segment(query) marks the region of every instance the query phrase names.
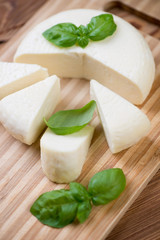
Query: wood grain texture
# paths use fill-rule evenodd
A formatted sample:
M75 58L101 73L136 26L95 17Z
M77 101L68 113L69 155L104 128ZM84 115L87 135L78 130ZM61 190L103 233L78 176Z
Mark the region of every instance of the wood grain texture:
M128 11L123 8L117 7L119 6L115 4L111 6L106 4L105 7L106 11L109 10L109 12L110 12L124 19L135 27L139 30L146 34L148 34L160 40L160 24L158 24L151 22L147 21L147 19L142 18L129 11Z
M0 41L5 41L10 39L27 21L47 0L40 0L36 1L32 0L0 0ZM127 6L142 12L146 13L146 9L147 9L147 13L148 15L157 19L160 20L160 13L159 15L160 9L159 0L144 0L140 2L136 0L118 0L116 1L106 0L104 4L104 9L106 5L106 8L110 9L118 7L120 10L118 2L123 4L123 3ZM68 4L68 0L66 0L65 2L66 6ZM56 0L52 0L52 4L54 4ZM75 0L76 3L79 0ZM149 27L147 25L147 31ZM160 34L158 31L158 35Z
M155 58L157 69L156 79L149 97L141 107L143 111L147 114L152 123L152 128L148 137L144 139L138 144L127 150L113 156L108 148L101 126L97 117L92 121L96 129L89 153L81 175L77 181L81 182L86 186L90 178L95 173L103 169L115 166L122 167L127 176L127 187L125 192L118 200L104 207L94 207L92 212L86 223L82 225L73 224L61 230L53 229L44 226L29 214L29 207L39 194L54 188L59 189L66 185L57 185L48 181L42 172L40 164L39 147L39 140L33 146L29 147L17 141L7 134L3 127L0 124L0 157L1 175L2 179L1 184L1 222L2 226L1 231L1 238L4 239L61 239L98 239L105 238L120 218L135 199L158 169L160 164L159 153L160 142L158 138L160 129L159 119L160 93L159 79L160 47L159 41L146 35L146 38L149 43ZM11 61L14 53L20 41L29 29L40 21L57 12L72 8L90 8L101 9L106 1L90 1L86 3L86 1L65 1L66 6L62 0L56 0L53 7L53 1L46 3L10 41L0 51L1 55L1 59ZM85 104L89 99L89 82L81 79L66 79L61 81L63 99L56 110L79 107ZM140 210L139 215L132 207L128 214L132 214L139 219L136 226L136 221L130 223L130 231L125 231L123 223L128 223L128 217L124 218L107 239L144 239L143 232L137 233L139 237L132 236L132 231L136 234L136 227L142 219L141 214L145 214L145 210ZM150 237L145 239L158 240L158 233L151 232ZM153 195L147 195L149 201ZM155 223L158 223L155 216ZM143 201L147 200L144 196ZM144 186L140 186L143 182ZM146 230L145 227L141 228Z
M158 173L154 176L152 180L145 189L140 195L132 206L131 206L127 212L111 233L106 240L138 240L136 239L145 240L159 240L160 232L160 206L160 194L159 187L160 171L158 171Z
M34 1L34 3L33 4L33 0L0 0L0 41L5 41L11 38L20 27L24 25L29 18L37 11L39 7L43 5L46 1L47 0L42 0Z
M147 17L149 21L149 19L150 17L155 19L155 21L159 22L160 18L159 12L160 10L160 5L159 0L141 0L143 1L135 0L110 0L108 1L107 1L106 5L111 8L116 7L116 6L121 7L127 10L131 10L137 15L146 15L146 19Z

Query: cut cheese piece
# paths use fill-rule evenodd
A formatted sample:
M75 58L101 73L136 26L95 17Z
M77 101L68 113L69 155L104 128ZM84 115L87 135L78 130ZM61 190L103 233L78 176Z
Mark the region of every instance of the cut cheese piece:
M96 101L100 119L104 130L109 147L112 153L116 153L131 146L139 141L140 139L148 134L150 127L150 122L145 114L136 107L129 102L110 90L106 88L94 80L91 80L90 88L91 99L94 99Z
M48 73L46 68L42 68L41 66L34 64L11 63L7 62L0 62L0 99L1 99L10 94L17 91L29 86L48 77Z
M17 139L29 145L36 141L36 140L41 133L45 127L45 124L43 120L44 116L47 120L51 116L59 100L60 92L60 84L58 76L52 76L44 80L26 88L12 94L2 99L0 103L0 120L3 125L10 133L12 135Z
M52 181L59 183L68 183L75 180L80 174L87 155L88 150L90 145L94 130L94 128L90 126L86 126L86 127L75 133L68 135L57 135L48 128L42 137L40 142L41 148L41 158L42 168L46 176Z
M69 48L59 48L48 41L41 35L44 31L56 24L64 22L71 22L78 26L82 24L84 25L88 24L92 17L97 15L107 13L102 11L82 9L76 9L63 12L55 15L36 26L25 38L20 45L14 57L14 61L28 63L36 63L48 68L50 74L55 74L62 77L81 77L89 79L93 78L125 98L135 104L141 104L149 93L154 79L155 71L154 61L150 50L146 42L139 32L132 26L119 17L113 15L115 23L117 24L117 30L113 35L101 41L93 42L92 40L87 47L83 49L76 45Z

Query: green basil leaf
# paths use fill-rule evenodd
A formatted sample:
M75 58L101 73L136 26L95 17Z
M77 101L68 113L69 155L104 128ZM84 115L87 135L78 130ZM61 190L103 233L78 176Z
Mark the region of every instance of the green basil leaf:
M72 46L76 43L77 39L77 28L74 24L70 23L60 23L50 28L44 32L43 33L42 35L50 42L60 47L70 47Z
M78 203L77 203L69 190L65 190L61 189L63 190L57 190L49 192L47 192L43 194L35 201L30 210L31 213L41 222L46 225L57 228L61 228L69 224L74 221L75 218L77 213Z
M71 182L70 185L70 190L73 196L78 202L82 202L88 200L92 199L91 198L87 190L84 186L79 183L75 182Z
M88 191L92 198L92 201L94 205L101 205L106 204L115 199L120 195L125 188L126 184L126 179L124 174L122 170L118 168L112 168L114 169L110 169L99 172L94 175L91 179L88 186Z
M77 29L77 35L80 36L87 36L88 32L88 28L86 26L82 25L80 25Z
M70 185L70 190L73 196L78 203L77 215L76 217L80 223L83 223L88 217L91 211L91 202L90 204L91 197L88 192L86 188L82 185L79 183L75 182L71 182Z
M60 23L48 29L44 32L42 34L48 41L60 47L70 47L76 44L83 48L87 46L89 42L89 38L93 41L97 41L105 39L107 37L112 35L115 31L117 26L114 22L113 16L110 14L102 14L100 15L92 18L90 22L87 26L81 25L78 27L75 25L71 23Z
M76 217L80 223L83 223L88 217L91 211L92 206L91 205L90 201L88 200L89 201L84 201L78 204L77 216Z
M55 133L59 135L64 135L71 134L80 130L88 124L91 120L93 116L94 111L96 106L96 102L93 100L86 105L80 109L68 110L64 111L60 111L56 113L49 118L48 122L44 119L45 122L48 127Z
M88 35L89 38L93 41L97 41L105 39L107 37L112 35L115 31L117 26L116 25L114 22L113 16L110 14L102 14L98 16L92 18L90 22L87 26L89 34Z
M88 45L89 41L88 37L86 36L78 36L77 41L78 41L78 45L83 48L84 48Z

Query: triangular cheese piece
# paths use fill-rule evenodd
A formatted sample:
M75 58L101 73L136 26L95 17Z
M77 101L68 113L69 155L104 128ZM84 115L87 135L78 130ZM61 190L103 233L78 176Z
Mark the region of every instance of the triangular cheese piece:
M29 86L48 77L48 74L47 69L35 64L30 64L14 63L4 62L0 62L0 99L1 99L10 94L17 91Z
M115 93L105 87L94 80L92 80L90 84L90 89L91 99L94 99L96 101L99 114L103 127L108 144L110 149L112 153L116 153L131 146L139 141L140 139L148 134L150 127L150 122L145 114L135 106Z
M52 76L48 78L33 85L12 94L2 99L0 103L0 120L3 125L14 137L23 142L29 145L36 141L37 138L41 133L45 126L43 119L44 116L47 120L51 116L59 100L60 94L60 84L58 76Z
M94 127L90 126L87 126L79 131L72 134L66 135L57 135L48 128L44 134L41 139L41 158L42 168L47 177L52 181L59 183L68 183L75 180L80 174L87 155L88 151L94 131Z

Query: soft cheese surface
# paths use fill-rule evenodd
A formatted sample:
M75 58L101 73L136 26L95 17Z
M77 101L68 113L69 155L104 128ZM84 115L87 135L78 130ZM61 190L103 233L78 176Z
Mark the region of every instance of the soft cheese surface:
M47 120L51 115L59 100L60 94L60 85L59 80L56 76L52 76L44 80L35 84L10 95L2 99L0 103L0 120L3 125L14 137L27 144L32 144L37 138L43 130L45 126L43 119L44 116Z
M87 155L88 151L90 145L94 130L94 128L90 126L86 126L86 127L79 131L75 133L68 135L57 135L53 133L50 129L47 129L41 139L40 146L41 144L41 158L42 168L47 177L51 180L58 183L67 183L75 180L80 174Z
M143 112L126 100L121 97L110 90L106 88L94 80L91 80L91 98L96 101L100 119L105 133L108 144L112 153L116 153L131 146L139 141L140 139L148 134L150 127L150 122L147 117Z
M42 68L41 66L34 64L11 63L7 62L0 62L0 99L14 92L22 89L26 87L44 79L48 77L48 73L46 68Z
M79 9L71 10L57 14L41 23L37 26L28 34L19 47L14 58L16 62L36 63L48 68L50 73L53 73L63 77L82 77L90 79L93 78L97 80L133 103L138 104L142 103L147 96L151 88L154 78L155 70L154 61L150 50L144 39L135 28L117 16L114 16L115 23L117 24L117 30L112 36L107 38L102 41L94 42L90 42L88 46L85 49L75 46L68 48L59 48L47 41L42 35L44 31L56 24L64 22L71 22L78 26L82 24L86 25L90 20L94 16L105 13L105 12L95 10Z

